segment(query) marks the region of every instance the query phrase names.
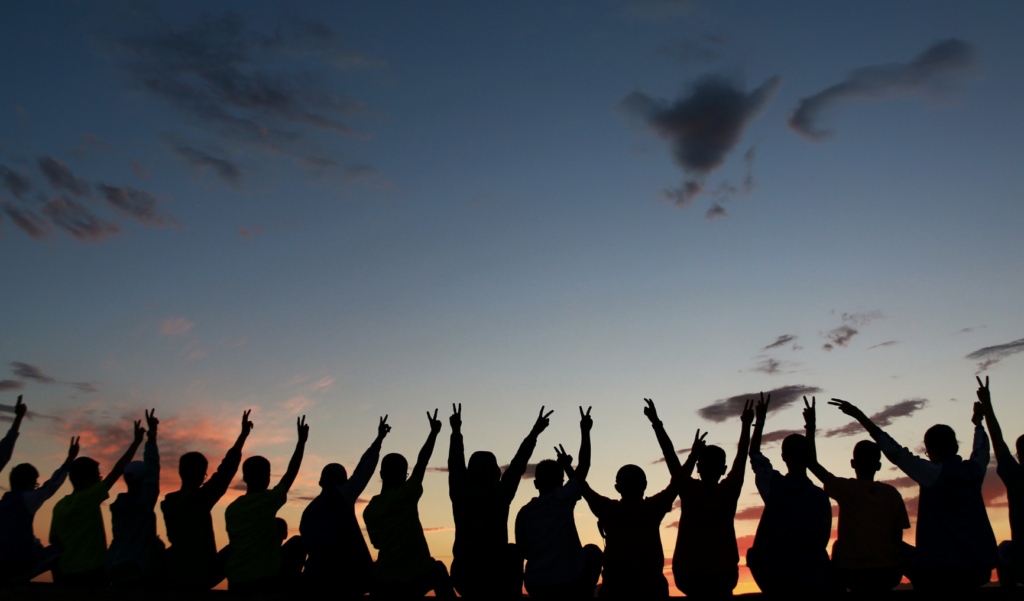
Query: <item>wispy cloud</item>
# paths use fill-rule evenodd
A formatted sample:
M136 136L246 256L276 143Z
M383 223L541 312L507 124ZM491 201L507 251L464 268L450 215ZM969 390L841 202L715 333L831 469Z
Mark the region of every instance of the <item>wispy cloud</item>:
M1019 339L1008 343L981 348L967 355L966 359L979 361L976 374L982 373L993 365L1010 356L1024 351L1024 339Z
M120 233L120 227L116 224L101 218L85 205L74 199L58 196L46 202L41 209L42 214L47 218L57 227L63 230L74 239L80 242L98 242L106 238Z
M739 417L742 413L746 401L750 399L760 399L760 392L742 394L719 400L698 410L697 414L704 419L715 422L720 422ZM787 385L763 392L767 395L772 395L768 411L776 411L790 405L805 395L815 395L823 390L815 386L799 385Z
M48 156L42 156L37 161L38 168L50 186L54 190L67 192L75 196L88 196L90 192L90 186L87 180L75 176L67 164Z
M900 344L900 341L895 340L892 340L884 342L868 347L867 351L869 350L882 347L886 347Z
M24 388L25 383L20 381L14 380L5 379L0 381L0 392L4 392L14 390L18 390Z
M888 405L882 410L870 416L871 421L880 427L888 426L896 419L910 416L927 406L930 401L922 398L914 398L901 401L892 405ZM848 436L864 432L863 427L859 422L851 422L841 427L829 430L824 435L825 437Z
M134 174L142 179L149 179L150 173L145 169L137 161L133 160L130 162L131 168Z
M871 311L854 313L843 313L841 317L844 324L821 335L829 341L822 346L823 350L830 351L837 347L841 347L845 348L853 337L859 334L859 329L869 324L873 321L883 317L882 311L875 310Z
M45 219L33 210L25 207L17 206L10 202L4 202L2 205L3 212L9 217L16 227L34 240L39 240L49 236L52 232L52 227L49 221Z
M200 172L210 169L222 180L233 185L239 185L241 177L241 169L237 164L224 155L216 156L210 152L181 144L176 144L171 147L173 152L184 159L191 166Z
M31 191L32 183L30 178L5 166L0 165L0 182L16 199L22 199Z
M12 372L17 378L24 380L31 380L40 383L48 384L57 382L54 378L45 375L39 367L20 362L11 362Z
M159 326L159 330L162 335L169 336L182 336L189 332L196 324L185 317L171 317L163 320Z
M775 341L762 348L762 351L768 350L781 347L793 342L797 339L797 336L788 334L784 334L777 337Z
M127 186L117 187L99 183L97 189L100 195L108 202L110 206L140 223L154 227L163 227L171 225L180 225L174 216L159 207L160 199L152 193Z
M683 449L676 450L676 454L680 455L689 453L691 450L691 448L687 448ZM665 463L666 461L664 457L652 462L652 464Z
M782 441L789 436L795 434L804 434L805 430L778 430L762 434L762 445L767 445L777 443Z

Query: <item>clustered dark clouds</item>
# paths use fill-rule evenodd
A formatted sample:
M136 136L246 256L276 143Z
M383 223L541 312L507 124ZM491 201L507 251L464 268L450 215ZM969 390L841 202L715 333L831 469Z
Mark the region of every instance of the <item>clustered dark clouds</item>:
M705 178L720 167L741 139L745 129L759 114L780 85L780 77L771 77L748 94L727 78L717 75L706 75L696 80L686 95L671 102L654 98L636 90L620 102L620 108L629 114L638 117L651 129L671 144L674 160L687 176L680 188L666 191L666 197L678 206L686 206L705 190ZM721 217L724 210L716 211L713 206L708 218ZM750 153L748 165L754 158Z
M844 324L821 335L828 340L822 347L824 351L830 351L837 347L846 347L852 338L861 332L856 328L862 328L875 320L883 317L881 311L876 310L860 313L843 313L841 317ZM882 343L887 345L896 341L890 341L890 343Z
M737 395L726 399L717 400L713 403L698 410L697 414L704 419L715 422L721 422L741 416L746 400L760 399L760 392L755 392ZM776 411L790 405L805 395L815 395L823 390L815 386L797 385L787 385L764 392L765 396L770 395L771 399L769 406L769 411Z
M977 373L983 372L993 365L1010 356L1019 353L1024 352L1024 339L1019 339L1012 342L982 348L971 353L966 356L967 359L972 360L979 361L978 366Z
M754 371L769 374L775 374L780 372L784 362L771 358L766 358L759 363L753 370Z
M880 411L870 416L871 421L880 427L889 426L896 418L907 417L927 406L930 401L922 398L905 399L893 405L888 405ZM858 422L851 422L843 426L824 432L824 437L849 436L863 432L863 426Z
M970 71L976 64L975 52L972 46L958 39L948 39L935 44L908 63L895 63L863 67L853 70L844 81L829 87L816 94L801 99L789 118L789 126L797 133L811 140L822 140L831 136L834 132L820 128L818 121L824 111L843 101L866 99L879 99L898 94L933 93L941 91L952 85L956 77Z
M22 389L25 385L25 381L30 381L42 384L55 384L68 386L84 393L93 393L98 391L92 383L86 382L69 382L61 381L44 373L42 369L34 365L21 362L10 362L12 375L19 380L0 380L0 391Z

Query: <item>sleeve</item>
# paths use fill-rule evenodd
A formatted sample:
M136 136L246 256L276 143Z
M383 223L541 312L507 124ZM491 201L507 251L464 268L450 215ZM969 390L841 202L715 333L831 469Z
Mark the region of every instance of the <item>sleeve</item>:
M15 443L19 435L19 432L9 430L2 440L0 438L0 471L4 468L10 460L13 454Z
M375 441L364 453L348 481L339 488L343 499L350 503L355 503L356 500L368 484L374 473L379 459L379 455L381 448L380 441Z
M265 493L271 496L268 497L275 509L279 509L285 505L287 501L288 488L282 482Z
M212 508L226 492L237 472L241 459L241 451L233 446L227 453L214 474L203 484L201 488L206 498L208 507Z
M145 473L142 482L142 499L146 506L151 508L155 508L159 495L160 470L159 455L157 444L153 442L147 441L144 448L144 461Z
M450 438L450 443L448 459L448 468L449 496L453 499L461 493L461 491L466 484L466 466L463 437L460 432L452 432Z
M769 459L759 452L750 453L750 460L752 468L755 474L755 485L763 501L767 501L770 491L770 485L772 476L775 472Z
M901 446L887 434L879 428L875 428L868 432L878 444L884 455L907 475L921 486L929 487L935 484L942 469L941 465L915 455L908 449Z
M509 466L502 475L500 485L506 498L510 502L515 497L518 487L527 468L528 464L536 445L536 438L531 435L525 438L517 451Z
M45 502L53 496L65 481L67 474L67 468L63 465L53 473L50 479L45 482L36 490L25 493L23 497L30 512L34 515Z
M990 461L990 447L989 438L983 425L977 425L975 429L972 452L970 462L975 464L982 474L984 474Z
M676 487L671 484L662 491L647 499L658 512L667 513L672 510L673 503L677 495Z
M585 499L595 517L601 519L608 507L613 501L597 493L584 481L581 485L581 492L583 499Z
M86 493L86 499L92 504L99 506L110 497L109 492L105 484L101 481L87 490Z

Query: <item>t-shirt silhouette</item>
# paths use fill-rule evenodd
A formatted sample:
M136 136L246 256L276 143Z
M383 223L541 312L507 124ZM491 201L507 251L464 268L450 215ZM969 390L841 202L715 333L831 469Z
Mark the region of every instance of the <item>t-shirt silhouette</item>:
M586 560L575 524L574 511L576 504L582 497L580 484L574 477L554 492L534 498L525 505L517 515L515 529L517 546L526 561L524 580L528 588L537 587L542 588L572 581L580 575L585 567Z
M902 497L895 487L881 482L871 482L842 478L835 478L824 482L824 491L839 504L838 537L833 549L832 562L835 567L846 569L861 569L899 566L902 562L897 543L902 540L899 533L910 526L908 514Z
M101 481L85 489L73 492L63 498L54 506L50 534L50 544L59 544L63 549L58 565L61 572L65 574L76 574L88 572L105 566L107 557L107 543L101 505L110 496L105 483Z
M67 468L63 464L53 475L36 490L23 492L7 491L0 500L0 581L21 576L29 571L35 563L35 554L41 546L35 535L33 525L35 514L44 502L53 496L66 479Z
M997 471L1007 490L1009 518L1012 539L1014 543L1012 553L1017 561L1024 559L1024 540L1020 539L1024 536L1024 470L1011 453L1006 453L998 457L998 466Z
M363 517L370 540L379 553L373 569L374 579L380 582L389 583L405 582L422 577L430 572L434 565L418 514L418 502L423 493L422 482L408 481L402 485L373 497L364 510Z
M287 488L280 483L277 487L257 493L243 495L229 505L225 513L225 522L231 548L231 554L225 566L225 573L230 583L243 583L277 576L282 566L281 541L276 518L277 511L287 502Z
M739 562L734 521L738 500L743 486L745 465L740 465L719 482L710 482L681 475L673 479L673 485L679 497L680 504L679 525L673 559L673 572L678 573L718 573L732 570Z
M133 492L120 493L110 506L113 535L108 553L108 569L113 570L124 564L131 564L123 567L118 571L128 579L141 577L154 567L158 560L155 542L157 535L155 508L159 494L159 483L160 471L158 449L155 443L147 441L144 448L144 475L139 489Z

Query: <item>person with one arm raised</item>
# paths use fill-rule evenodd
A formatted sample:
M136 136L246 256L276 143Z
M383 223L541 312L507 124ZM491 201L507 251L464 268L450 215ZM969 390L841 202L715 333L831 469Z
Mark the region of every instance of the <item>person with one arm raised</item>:
M908 514L903 498L894 486L875 481L875 475L882 468L880 447L873 441L863 440L855 445L850 463L856 474L856 478L842 478L834 475L818 463L815 446L816 410L814 396L809 402L804 396L804 417L810 453L809 470L822 483L825 493L839 504L838 537L832 548L832 561L833 573L840 588L860 595L879 594L893 589L900 583L903 575L902 539L904 530L910 527Z
M782 458L787 467L787 474L781 474L761 452L760 447L770 401L763 395L755 408L755 421L750 448L750 459L757 489L765 505L752 545L747 555L747 563L756 582L763 592L770 595L804 595L828 593L832 587L827 547L831 534L832 511L828 495L810 481L806 473L811 454L806 436L798 434L787 435L782 444Z
M88 457L77 457L68 470L73 492L58 501L54 507L49 536L50 544L63 548L59 560L53 569L54 582L62 586L76 588L91 588L104 587L110 583L106 569L107 555L107 538L101 508L102 503L109 497L109 491L121 476L142 443L146 430L141 425L141 419L134 422L134 437L127 451L115 464L106 477L101 479L98 462Z
M568 482L563 479L564 466L553 460L544 460L536 466L534 484L540 494L522 508L517 516L515 525L516 543L526 561L524 584L531 597L545 598L572 597L592 597L601 569L601 550L593 545L583 546L580 541L574 517L575 506L582 497L581 481L586 479L591 463L591 447L590 434L593 424L589 407L586 414L580 406L581 443L578 464Z
M373 562L356 516L355 505L376 470L383 440L391 430L386 414L379 421L376 438L362 456L350 479L344 466L337 463L328 464L322 470L319 482L322 491L303 511L300 523L300 534L308 550L308 556L302 576L302 588L311 594L338 596L345 598L362 596L369 591L372 580Z
M296 536L282 544L276 520L276 513L287 502L287 495L300 469L309 432L304 415L297 419L297 443L286 471L277 486L270 490L271 463L262 456L249 457L242 465L243 478L248 490L228 506L225 512L225 523L231 548L226 567L229 590L244 593L285 592L298 579L305 557L305 549L300 537Z
M380 473L382 484L381 493L371 499L364 510L363 515L370 541L379 552L373 571L372 596L395 597L420 597L432 590L438 598L454 598L455 594L445 565L431 556L418 513L418 503L423 493L423 479L442 424L435 409L433 416L427 412L430 430L427 440L421 449L410 475L406 457L396 453L387 454L381 461Z
M474 597L521 597L523 582L523 559L514 544L509 545L508 526L509 510L536 445L539 434L548 427L550 411L546 416L542 407L530 432L522 442L507 469L502 473L494 454L487 451L476 451L470 457L467 468L462 432L462 407L453 405L453 413L450 419L452 430L448 461L449 495L451 499L456 530L451 575L453 584L460 595Z
M7 433L0 441L0 470L4 469L12 457L16 441L18 437L21 424L27 412L27 407L23 402L23 395L19 395L13 410L15 416ZM5 408L10 409L10 405Z

